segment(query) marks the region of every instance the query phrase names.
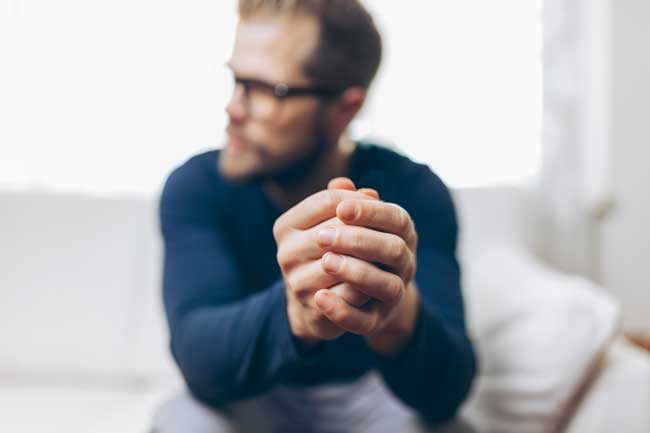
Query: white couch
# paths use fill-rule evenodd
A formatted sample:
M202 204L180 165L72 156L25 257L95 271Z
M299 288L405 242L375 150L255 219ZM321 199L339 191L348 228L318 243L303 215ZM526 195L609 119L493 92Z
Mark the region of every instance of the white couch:
M0 354L0 431L17 433L38 432L147 432L154 409L162 400L184 386L169 356L159 288L161 248L157 230L156 201L150 198L106 198L31 192L0 192L0 292L0 341L4 342ZM650 432L650 357L617 338L606 350L601 367L576 402L567 422L570 433L625 432ZM533 257L538 222L526 204L526 193L509 189L455 191L463 221L462 256L467 258L467 251L508 244Z

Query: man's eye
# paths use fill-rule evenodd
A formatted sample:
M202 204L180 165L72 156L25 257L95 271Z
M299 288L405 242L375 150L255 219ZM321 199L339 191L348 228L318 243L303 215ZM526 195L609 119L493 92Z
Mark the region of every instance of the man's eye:
M259 83L251 82L253 83L248 83L248 88L249 92L252 92L258 94L265 94L272 95L273 93L273 89L269 86Z

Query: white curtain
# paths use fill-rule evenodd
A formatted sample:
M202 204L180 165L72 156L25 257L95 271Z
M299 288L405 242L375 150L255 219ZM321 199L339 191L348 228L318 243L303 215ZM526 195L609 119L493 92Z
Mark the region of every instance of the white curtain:
M605 215L612 202L609 160L609 87L608 66L609 58L608 23L609 17L607 0L545 0L543 7L543 61L544 65L543 118L543 140L544 152L541 181L542 204L548 215L555 223L554 233L550 233L547 245L549 255L569 270L581 272L597 279L598 243L596 225Z
M551 199L555 206L555 212L563 218L573 218L583 213L598 214L607 206L611 198L608 159L609 155L608 148L608 21L607 0L576 0L578 1L546 0L544 6L544 143L545 147L544 176L547 191L551 192Z

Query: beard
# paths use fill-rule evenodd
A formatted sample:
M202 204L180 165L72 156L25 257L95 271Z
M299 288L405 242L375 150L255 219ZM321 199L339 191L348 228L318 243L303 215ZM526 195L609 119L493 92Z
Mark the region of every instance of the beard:
M222 174L226 179L235 183L242 184L263 183L271 181L276 183L281 186L286 186L298 183L318 166L319 163L330 147L329 138L325 127L324 114L320 112L315 116L312 136L307 139L312 145L308 147L308 151L294 160L281 166L265 170L261 169L248 172L238 173L233 168L238 162L233 160L227 162L228 167L221 160L219 164ZM256 145L251 145L261 161L268 157L264 146Z
M294 184L298 182L312 172L327 152L329 145L328 137L323 127L319 124L316 128L315 132L312 138L313 145L307 153L300 158L289 165L280 169L261 174L259 178L260 181L272 181L282 186L286 186Z

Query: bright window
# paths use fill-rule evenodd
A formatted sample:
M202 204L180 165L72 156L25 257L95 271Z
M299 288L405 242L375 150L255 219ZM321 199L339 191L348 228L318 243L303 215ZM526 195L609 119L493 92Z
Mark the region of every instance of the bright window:
M386 56L372 100L357 126L357 134L367 134L389 141L414 159L428 163L450 186L473 186L518 182L536 175L541 159L542 64L541 59L541 0L501 0L497 1L463 0L436 2L397 2L393 0L374 0L369 2L383 31L386 47Z
M231 50L236 19L234 1L72 0L14 0L1 3L0 21L0 188L21 189L31 188L99 194L155 194L168 171L193 153L220 145L226 121L224 109L230 89L220 71ZM388 50L370 102L353 129L354 136L369 135L394 144L415 159L429 163L451 186L476 185L517 180L535 173L540 159L541 51L540 0L413 2L373 0L367 2L383 31Z

